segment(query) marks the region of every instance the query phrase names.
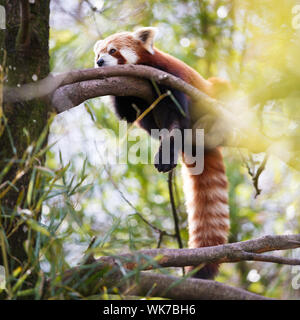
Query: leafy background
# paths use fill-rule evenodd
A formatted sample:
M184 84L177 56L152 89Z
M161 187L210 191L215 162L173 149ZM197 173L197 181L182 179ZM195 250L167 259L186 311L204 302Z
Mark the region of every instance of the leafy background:
M230 80L237 95L257 111L258 117L257 125L267 136L277 138L287 134L291 143L278 151L292 155L287 162L298 165L299 155L295 146L299 138L300 101L299 91L293 89L299 78L299 32L292 27L292 9L296 2L290 0L284 1L250 0L239 1L235 0L187 1L180 0L160 1L79 0L57 1L53 0L51 6L51 71L56 72L93 67L93 44L99 39L123 30L132 30L140 26L156 26L159 30L155 44L159 48L188 63L205 77L219 76ZM100 161L105 145L112 143L113 136L103 136L103 127L118 133L118 126L109 99L97 98L55 117L50 129L49 145L53 145L47 153L47 167L50 173L47 182L49 194L43 206L41 242L45 249L51 233L51 248L47 247L41 258L42 272L53 275L78 263L95 236L94 251L99 255L157 247L160 235L141 219L141 215L151 224L171 234L174 232L166 175L157 173L153 165L135 164L104 164ZM252 179L247 170L255 172L263 160L264 154L249 155L247 151L225 147L224 152L230 188L230 211L231 221L230 242L252 239L267 234L288 234L300 232L299 187L300 173L274 156L269 157L265 169L258 180L261 194L256 197ZM300 298L300 291L292 288L292 279L300 270L295 267L255 262L223 264L216 280L271 297L282 298ZM180 218L180 231L186 247L188 238L186 216L181 187L180 167L176 169L176 202ZM275 83L287 80L288 85L280 96L270 99L267 89ZM175 238L164 236L160 245L165 248L178 248ZM181 269L167 272L181 274ZM292 254L299 257L299 249ZM280 253L291 257L291 253ZM149 139L144 132L143 139Z

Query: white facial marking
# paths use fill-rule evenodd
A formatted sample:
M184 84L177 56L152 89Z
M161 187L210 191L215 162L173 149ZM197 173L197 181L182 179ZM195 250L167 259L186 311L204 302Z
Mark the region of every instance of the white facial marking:
M106 53L104 54L100 54L99 58L96 60L95 61L95 67L98 67L97 62L98 60L102 58L104 61L103 67L104 66L111 66L118 65L118 60L110 55Z
M121 55L125 58L127 63L130 64L135 64L137 62L138 58L135 52L129 48L127 47L125 47L120 50Z
M112 49L117 49L112 45L114 44L109 44L107 48L107 52L108 52Z

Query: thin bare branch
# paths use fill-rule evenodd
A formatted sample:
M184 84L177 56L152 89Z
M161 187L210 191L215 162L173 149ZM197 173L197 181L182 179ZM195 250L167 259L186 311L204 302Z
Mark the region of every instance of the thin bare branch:
M176 206L173 191L173 170L169 172L168 177L168 185L170 200L172 211L173 218L174 222L175 233L179 248L183 248L182 240L181 238L179 226L179 220L176 208Z
M256 198L260 194L262 190L260 189L258 185L259 179L261 175L264 170L268 159L268 155L266 153L264 157L264 158L256 172L255 176L251 177L253 178L253 182L256 192L255 196Z
M175 238L176 236L175 234L171 234L166 231L161 229L154 225L144 218L142 214L138 211L136 207L129 201L120 188L114 180L111 174L110 170L105 167L105 170L109 177L110 182L111 182L114 187L119 193L123 200L134 210L134 214L138 216L141 220L153 230L157 233L159 234L159 238L158 243L160 244L163 239L164 236L173 237Z

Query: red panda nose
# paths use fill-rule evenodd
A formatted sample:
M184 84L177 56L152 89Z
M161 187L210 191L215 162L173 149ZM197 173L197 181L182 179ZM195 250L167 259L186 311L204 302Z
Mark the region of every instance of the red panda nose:
M97 64L99 67L103 66L104 62L104 60L105 59L101 58L97 61Z

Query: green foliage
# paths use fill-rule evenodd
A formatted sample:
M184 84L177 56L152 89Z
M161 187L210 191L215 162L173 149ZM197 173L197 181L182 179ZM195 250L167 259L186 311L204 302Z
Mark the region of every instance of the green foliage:
M7 213L5 207L1 205L1 216L19 216L19 223L29 228L29 238L25 243L29 261L28 265L14 270L8 277L7 295L11 298L33 296L37 299L41 298L43 279L50 277L51 298L66 299L82 298L76 286L89 285L89 276L94 266L82 265L87 277L64 281L58 276L93 253L96 257L155 247L178 248L176 238L164 235L160 243L159 229L173 236L174 230L166 175L158 174L153 165L138 164L110 165L99 164L102 152L97 136L103 127L118 133L116 118L107 100L94 99L86 102L81 111L72 110L66 115L58 116L51 125L50 146L44 147L44 134L35 142L24 132L29 147L21 159L12 158L0 172L0 201L7 190L14 189L15 181L4 181L3 177L10 167L17 162L20 173L30 170L31 176L28 191L20 194L13 213ZM93 45L97 39L122 30L131 30L135 27L152 25L158 27L160 31L156 43L158 47L176 56L189 64L206 77L220 75L230 79L235 90L252 106L256 107L262 130L267 136L281 133L289 134L289 151L296 155L290 159L290 164L300 163L294 145L299 137L299 120L298 65L299 34L290 27L292 1L287 1L283 7L280 2L223 0L219 1L134 1L111 1L104 1L100 12L88 10L69 25L56 23L51 30L50 52L52 72L65 71L75 68L88 68L93 66ZM299 233L300 212L299 193L300 174L274 157L269 158L265 169L259 180L262 193L256 197L249 168L255 172L262 162L262 157L251 159L245 150L225 149L224 153L229 181L231 227L230 242L250 239L266 234ZM275 298L296 298L300 294L291 288L292 268L256 262L223 264L217 280ZM180 168L176 169L175 190L176 204L180 220L181 238L187 247L187 223L181 187ZM23 284L34 270L40 276L33 290L23 290ZM98 294L94 294L88 298L120 298L117 288L110 293L103 287L103 294ZM48 158L44 167L37 160L46 153ZM109 277L109 270L101 270L100 277ZM2 232L0 240L5 244L7 235ZM42 219L37 221L37 214L42 207ZM171 270L167 272L181 275L181 270ZM138 274L138 270L133 270L127 277ZM260 277L250 277L256 272ZM145 132L142 139L149 139ZM9 143L14 149L14 141ZM68 140L67 133L72 132ZM35 241L30 237L36 235ZM54 18L57 11L53 10Z

